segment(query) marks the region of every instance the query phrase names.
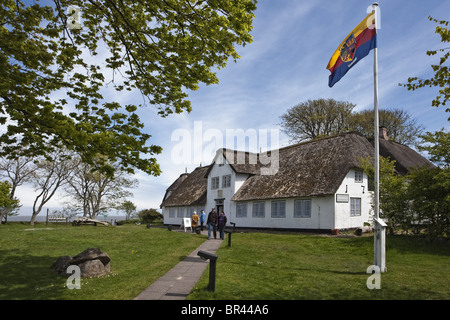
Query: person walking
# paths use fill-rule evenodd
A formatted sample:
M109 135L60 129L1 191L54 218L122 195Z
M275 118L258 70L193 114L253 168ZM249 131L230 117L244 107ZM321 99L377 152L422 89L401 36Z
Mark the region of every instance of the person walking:
M215 209L213 208L211 212L208 215L207 221L208 229L208 239L210 239L211 235L211 230L213 230L213 234L215 239L216 239L216 229L218 221L218 215Z
M206 221L206 214L203 209L202 211L201 209L200 218L200 227L202 232L203 230L203 226Z
M192 222L192 232L194 233L198 227L199 216L198 216L196 211L194 211L192 217L191 216Z
M219 216L218 221L218 227L221 240L224 240L224 229L226 225L227 221L227 218L224 212L222 211Z

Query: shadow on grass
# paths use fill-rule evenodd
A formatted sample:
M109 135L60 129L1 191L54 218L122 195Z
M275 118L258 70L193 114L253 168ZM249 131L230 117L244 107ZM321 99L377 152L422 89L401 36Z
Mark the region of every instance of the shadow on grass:
M13 254L11 251L2 250L0 253L0 299L5 300L18 300L61 299L64 291L67 290L66 285L67 278L59 276L49 268L56 259L51 256L34 256L17 249ZM71 276L68 273L67 277Z
M400 253L423 254L450 256L450 241L447 239L431 242L424 237L408 235L386 235L386 250L394 250ZM356 250L366 247L373 247L373 236L367 236L363 237L343 238L346 246L352 247Z

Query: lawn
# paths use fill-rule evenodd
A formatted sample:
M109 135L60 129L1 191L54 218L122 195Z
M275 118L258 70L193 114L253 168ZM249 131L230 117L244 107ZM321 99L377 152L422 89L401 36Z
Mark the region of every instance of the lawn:
M381 275L381 290L369 290L366 285L367 278L366 269L373 261L373 236L343 237L298 234L234 233L231 248L225 240L218 252L216 289L214 293L206 290L208 283L208 268L189 296L188 300L237 300L350 299L450 299L450 247L448 243L429 244L422 239L399 236L388 236L386 261L388 272ZM131 300L155 280L164 274L206 240L206 236L180 232L171 232L164 228L148 228L144 226L128 225L111 227L97 226L85 226L75 227L58 224L29 226L17 224L0 225L0 299L16 300L31 299L93 300L98 299ZM111 274L100 278L82 279L80 290L66 288L66 278L54 274L50 269L51 264L61 255L75 255L89 247L97 247L111 256Z
M47 226L40 224L33 227L28 225L16 224L0 225L0 299L20 300L25 299L43 299L47 300L56 299L70 300L79 299L87 300L100 299L121 299L128 300L134 298L159 277L163 275L202 243L207 237L200 235L196 235L180 232L170 232L164 228L152 228L148 229L144 226L128 225L111 227L99 226L83 226L75 227L55 223ZM81 290L66 288L67 279L52 272L50 266L59 256L68 255L74 256L86 249L97 246L111 257L111 274L98 278L86 278L81 280Z
M341 299L450 299L450 247L448 243L430 244L423 239L409 238L402 236L388 236L386 261L388 272L381 275L381 289L368 290L366 282L370 274L366 274L367 267L373 264L373 236L345 237L293 234L237 233L233 234L231 248L225 241L218 251L216 289L214 293L207 291L209 270L205 272L188 299L241 300Z

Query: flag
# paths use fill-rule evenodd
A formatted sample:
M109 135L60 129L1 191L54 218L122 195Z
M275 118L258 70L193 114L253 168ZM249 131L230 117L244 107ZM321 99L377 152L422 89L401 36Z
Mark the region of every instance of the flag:
M331 87L337 82L356 64L369 53L372 49L376 48L376 41L375 14L371 12L364 20L360 22L356 28L351 32L339 46L332 56L326 68L332 73L329 77L329 87Z

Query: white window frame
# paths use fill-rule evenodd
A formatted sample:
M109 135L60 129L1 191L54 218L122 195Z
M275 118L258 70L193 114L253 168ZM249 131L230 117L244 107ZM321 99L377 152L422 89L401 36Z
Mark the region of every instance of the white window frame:
M177 209L174 207L170 207L169 210L169 218L175 218L177 214Z
M294 212L293 214L294 218L311 218L312 199L296 199L294 202Z
M219 188L220 177L218 176L216 177L212 177L211 180L211 189L214 190Z
M230 175L226 175L222 176L222 188L226 188L231 186L231 173Z
M350 216L353 217L357 216L361 216L361 198L353 197L351 197L350 200Z
M247 204L246 202L244 203L236 203L236 218L247 218Z
M177 218L184 218L185 211L184 209L186 208L182 207L178 207L177 216Z
M265 202L263 201L261 202L253 202L252 213L252 217L255 218L265 218Z
M364 175L362 170L355 170L354 173L355 181L354 179L355 183L363 183L364 178L363 180Z
M286 201L284 200L277 200L275 201L271 201L271 217L274 218L286 218Z

